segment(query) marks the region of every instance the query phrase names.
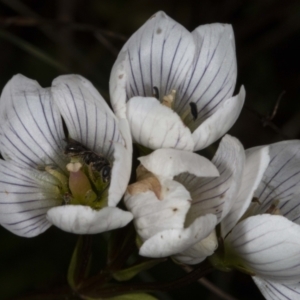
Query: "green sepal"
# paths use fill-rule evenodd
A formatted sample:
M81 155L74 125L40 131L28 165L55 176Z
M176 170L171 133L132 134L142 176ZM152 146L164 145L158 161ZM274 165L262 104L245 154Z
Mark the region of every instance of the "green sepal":
M161 259L149 260L125 269L118 271L113 274L113 278L118 281L126 281L131 279L135 276L140 272L146 270L147 270L162 262L166 260L164 257L163 259Z
M77 290L80 285L85 278L87 277L91 261L92 247L91 248L92 242L92 237L87 235L83 236L79 236L78 240L73 253L69 267L68 272L67 278L68 282L72 289Z

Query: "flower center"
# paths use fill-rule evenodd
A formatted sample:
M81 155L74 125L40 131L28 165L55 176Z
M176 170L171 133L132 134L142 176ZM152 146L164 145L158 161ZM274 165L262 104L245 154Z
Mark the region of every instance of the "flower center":
M190 125L188 126L187 124L191 116L194 122L198 117L198 111L197 104L194 102L190 102L188 107L180 116L180 117L182 121L186 126L191 127ZM175 98L176 96L176 90L172 89L170 93L167 95L163 96L161 104L173 110ZM154 91L153 96L159 100L159 92L157 87L154 87L153 90ZM196 127L194 129L198 127L196 125Z
M65 154L69 157L70 161L66 166L66 168L69 173L67 176L52 166L46 166L44 171L46 171L57 179L60 193L62 200L62 204L83 205L89 206L97 210L107 205L108 191L110 180L111 167L110 163L105 157L90 150L74 140L70 140L65 149Z

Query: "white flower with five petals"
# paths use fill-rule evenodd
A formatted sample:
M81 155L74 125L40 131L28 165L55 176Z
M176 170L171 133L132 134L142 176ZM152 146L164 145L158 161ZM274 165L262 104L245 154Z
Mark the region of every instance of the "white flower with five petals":
M138 170L138 180L136 184L130 185L125 196L125 203L127 207L134 215L134 222L138 233L143 243L140 249L140 255L151 257L162 257L172 255L179 261L189 264L196 264L213 254L218 245L215 232L215 226L225 218L231 209L241 184L245 161L244 149L238 140L226 134L222 140L218 150L211 162L203 157L191 152L173 149L159 149L147 156L139 158L142 166ZM252 187L251 182L244 192L248 193Z
M131 170L131 161L132 149L130 133L126 120L118 120L107 105L105 101L89 81L80 76L72 75L58 77L54 80L51 88L44 89L35 81L20 75L15 75L7 84L2 92L0 104L0 149L3 159L0 160L0 224L7 229L18 235L28 237L35 236L43 232L53 224L64 230L80 234L96 233L124 226L132 220L132 214L116 207L124 192L128 183ZM65 152L66 141L70 138L78 142L91 151L100 154L111 166L110 184L105 187L103 191L97 190L101 181L97 180L92 164L86 167L82 161L72 161ZM101 199L101 209L94 209L100 199L103 192L107 193L105 199ZM77 196L84 202L71 205ZM89 199L93 205L87 204ZM64 135L67 128L68 136Z
M286 141L270 145L270 162L264 163L267 167L262 176L253 174L252 178L258 182L258 186L245 198L238 198L227 219L223 220L222 231L225 252L224 259L225 266L237 268L249 272L266 299L299 299L300 295L300 182L300 141ZM250 156L263 148L257 147L245 151Z
M237 96L232 97L235 87L237 72L234 35L231 25L217 23L200 26L192 32L187 31L184 27L170 18L163 12L157 12L136 32L132 36L123 47L111 71L110 85L111 103L117 116L128 119L134 141L144 146L152 149L165 148L174 148L184 150L195 151L206 147L221 137L229 130L236 120L244 103L245 91L243 86Z

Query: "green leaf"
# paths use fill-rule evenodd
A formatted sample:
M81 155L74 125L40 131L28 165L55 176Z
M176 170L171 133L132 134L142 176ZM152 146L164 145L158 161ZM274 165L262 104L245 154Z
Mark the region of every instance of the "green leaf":
M84 278L85 279L88 273L91 260L91 253L92 237L87 235L85 236L80 236L78 240L72 256L68 271L68 277L67 275L68 282L71 287L76 290L80 285Z
M162 262L166 260L165 258L162 259L148 260L139 264L133 266L129 268L118 271L113 274L114 279L118 280L119 281L124 281L129 280L142 271L147 270Z

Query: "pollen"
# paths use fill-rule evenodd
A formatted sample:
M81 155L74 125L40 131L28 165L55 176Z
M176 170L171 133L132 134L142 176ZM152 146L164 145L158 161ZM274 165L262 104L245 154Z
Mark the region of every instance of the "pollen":
M176 94L176 90L171 90L171 93L163 97L162 105L163 103L163 105L168 107L171 108L172 108L173 103L175 99Z

